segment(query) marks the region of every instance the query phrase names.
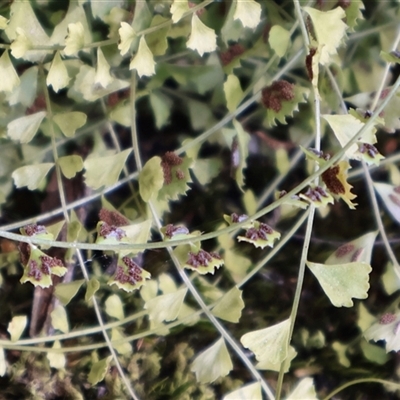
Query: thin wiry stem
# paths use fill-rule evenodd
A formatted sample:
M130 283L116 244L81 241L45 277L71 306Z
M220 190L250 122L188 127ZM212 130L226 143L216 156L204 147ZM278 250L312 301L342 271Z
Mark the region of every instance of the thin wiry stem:
M227 114L222 120L199 136L199 140L189 142L175 151L179 155L205 140L207 138L216 132L251 105L258 100L260 89L247 101L232 113ZM79 207L92 201L97 199L103 195L108 193L133 180L138 178L138 172L133 172L128 176L111 186L106 188L100 192L87 196L84 198L71 203L65 208L68 210ZM52 211L39 215L35 217L23 220L16 223L8 224L1 227L2 230L6 231L11 230L33 223L46 220L55 216L63 212L61 207ZM289 62L285 64L285 67L280 69L270 81L277 80L291 68L294 67L298 59L301 55L303 51L301 49Z
M43 88L45 94L48 117L50 121L51 137L53 149L53 155L56 166L57 182L60 195L61 204L65 221L69 223L70 221L67 209L64 189L62 181L61 170L58 163L58 154L55 139L54 123L52 120L52 112L50 99L47 86L43 78L44 85ZM104 324L98 303L94 295L92 298L93 305L97 319L103 335L121 378L124 383L127 390L134 400L139 400L125 375L116 353L106 330ZM80 250L76 248L76 253L81 270L86 282L88 282L89 278L81 252Z
M349 142L334 155L317 171L312 174L285 195L271 204L254 214L251 218L257 219L275 209L307 186L317 177L342 158L343 155L362 135L372 127L376 119L393 97L400 86L400 76L378 108L363 126L349 141ZM0 230L0 236L8 239L20 241L37 245L45 245L63 248L76 248L92 250L116 250L125 249L142 251L148 249L165 248L169 245L164 242L135 244L101 245L73 242L75 243L68 243L59 241L45 240L34 237L29 237ZM199 242L214 238L224 233L229 233L246 224L245 221L220 230L189 239L177 240L173 243L177 245L192 242Z
M377 104L380 98L382 92L387 80L388 74L389 76L390 67L391 67L390 63L386 63L385 69L384 72L379 89L376 91L371 107L371 111L375 110ZM398 45L400 41L400 27L399 25L397 35L392 47L392 50L397 50Z
M66 208L66 204L64 188L62 181L62 175L60 166L58 162L58 153L56 143L54 126L52 110L50 98L48 90L45 79L43 66L41 66L41 76L43 84L43 90L45 98L47 113L47 118L51 121L50 125L51 141L52 150L53 154L53 158L55 165L56 176L61 206L65 220L68 221L68 212Z
M297 281L296 288L289 321L290 321L288 338L286 345L288 351L291 342L301 297L306 267L306 262L308 257L308 253L313 226L315 213L315 205L310 204L305 235L300 262ZM314 114L315 128L315 148L318 152L321 147L321 135L320 112L320 98L317 90L313 86L315 112ZM305 46L308 47L310 42L309 41L307 30L303 18L299 2L298 0L294 0L295 11L299 20ZM281 394L285 370L285 360L282 360L277 382L276 396L277 400L281 399ZM315 172L317 175L314 180L315 185L319 185L319 168L317 163L315 163Z
M376 223L387 253L392 263L396 275L400 278L400 267L398 263L397 259L392 249L389 241L381 218L380 213L379 207L374 189L373 182L366 163L362 160L362 164L364 171L364 175L369 195L373 210Z
M363 383L379 383L383 385L388 386L394 389L395 388L400 389L400 384L390 381L381 379L371 378L364 378L360 379L354 380L342 385L338 388L333 391L323 398L323 400L328 400L332 398L339 393L348 387L358 384Z
M181 266L171 247L167 247L167 251L177 270L182 280L185 284L206 316L239 357L253 376L261 385L268 398L274 400L275 398L271 390L259 372L244 353L242 349L220 322L211 312ZM161 233L161 223L154 207L149 201L149 206L159 231Z
M201 309L210 321L232 348L240 359L242 360L256 380L260 383L269 399L275 400L274 396L271 390L261 375L246 356L241 348L217 319L211 312L192 283L191 281L183 270L177 258L173 252L172 248L169 243L166 249L181 278L199 305ZM138 146L136 119L135 92L132 87L130 92L135 94L131 98L131 128L132 140L136 163L139 171L142 169L142 162L140 156L139 144ZM161 230L162 226L156 210L151 201L149 201L148 205L151 211L155 223L160 234L162 234ZM136 80L132 79L131 84L136 86Z

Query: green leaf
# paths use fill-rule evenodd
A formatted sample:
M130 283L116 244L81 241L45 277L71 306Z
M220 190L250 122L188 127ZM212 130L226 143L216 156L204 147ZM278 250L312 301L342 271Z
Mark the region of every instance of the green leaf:
M141 291L140 290L140 295L145 302L151 299L156 297L158 292L158 284L157 280L150 280L147 285L143 287Z
M105 304L105 312L110 316L119 320L121 320L124 318L124 314L123 305L121 299L118 295L111 295L106 299Z
M354 28L357 24L357 20L359 19L363 19L363 15L361 11L365 9L363 2L360 0L352 0L348 5L348 6L344 8L346 15L346 16L345 20L350 29L350 31L354 31Z
M33 66L24 71L20 78L20 83L18 87L14 88L12 92L7 97L8 101L11 106L19 103L26 107L31 107L37 95L38 68L37 66ZM0 87L2 82L0 81Z
M202 130L208 128L211 124L215 122L212 111L209 104L192 99L188 99L186 103L188 107L189 111L190 121L191 125L194 130ZM193 159L198 158L191 155L189 150L186 154L189 157Z
M231 322L235 323L239 322L243 309L245 305L242 299L242 291L237 288L237 286L235 286L227 292L217 303L215 307L212 310L212 314L221 319Z
M245 385L236 390L233 391L224 396L222 400L238 400L243 399L262 400L261 384L258 382L256 382L251 384Z
M153 15L153 4L146 2L137 2L135 5L135 10L132 23L132 27L135 32L139 32L150 27L151 22ZM138 38L135 39L133 48L137 48L138 44Z
M201 383L211 383L215 381L219 378L228 375L233 368L233 365L228 351L226 347L224 339L222 337L211 346L198 355L193 362L190 371L195 372L197 381Z
M59 165L64 176L69 179L75 177L76 173L81 171L83 168L83 161L81 156L75 155L70 155L72 156L68 156L60 157L58 160Z
M4 31L10 41L14 41L17 37L18 33L18 28L25 27L30 40L33 46L44 46L49 45L49 38L37 18L32 8L31 2L23 1L18 1L11 4L10 19L8 25ZM46 53L41 50L30 50L24 55L24 59L33 62L37 62L41 61ZM2 74L2 80L5 78Z
M74 137L75 131L85 125L87 118L86 114L81 112L73 111L74 112L69 112L57 114L54 115L53 120L58 126L66 137Z
M128 342L127 341L117 344L113 344L113 348L121 355L123 355L128 356L132 354L132 345ZM113 342L118 341L124 339L125 337L118 328L113 328L111 331L111 341Z
M93 364L89 373L88 377L88 381L90 384L95 385L99 382L103 380L109 368L110 362L112 358L112 356L108 356L108 357L94 363Z
M347 27L347 26L343 21L346 15L344 11L341 7L337 7L329 11L321 11L308 7L302 8L308 13L312 21L314 30L319 47L321 51L320 62L322 65L329 64L332 60L333 56L337 54L337 49L343 41Z
M158 91L152 91L149 96L152 109L155 119L157 128L160 129L168 123L170 116L171 112L172 102L169 98Z
M332 304L337 307L352 307L353 303L352 298L364 299L368 297L369 281L369 274L372 270L371 266L364 262L354 262L339 264L320 264L307 261L307 265L316 277Z
M399 187L392 185L384 183L378 182L374 182L374 188L378 193L387 209L393 218L395 220L400 223L400 191Z
M269 33L268 40L269 44L271 47L279 57L283 57L286 53L290 42L290 32L285 29L279 25L274 25L271 29Z
M65 308L61 305L59 305L55 307L51 313L51 319L53 328L59 330L64 333L70 332L69 331L69 324L67 314Z
M252 264L251 260L247 257L244 256L236 251L229 250L225 250L224 259L225 268L228 269L235 283L240 283L245 276L248 270Z
M146 243L150 240L151 236L152 218L139 223L126 226L120 226L125 231L126 235L126 242L132 244L139 244ZM137 254L137 251L128 250L124 251L122 249L119 253L121 257L125 255L130 253Z
M375 363L379 365L384 365L388 360L389 362L389 357L388 355L383 348L377 345L374 345L364 341L361 341L360 346L364 356L368 361Z
M88 233L80 221L75 211L73 209L71 212L70 221L67 228L67 241L69 242L73 242L78 241L82 242L86 241L87 237L88 237Z
M216 50L217 46L216 39L217 37L214 30L204 25L196 14L197 13L193 13L191 23L191 33L189 38L186 44L188 48L198 52L201 57L204 53L209 52Z
M153 321L158 325L165 321L171 321L175 320L178 316L188 289L184 288L172 293L163 294L149 300L145 302L144 309L148 310L149 319Z
M131 119L130 112L131 108L129 102L126 102L122 101L111 111L110 116L110 118L120 124L126 127L130 127L131 123Z
M56 26L51 36L51 43L56 44L63 47L66 43L66 36L70 37L69 41L74 38L70 35L69 29L69 25L73 24L75 27L78 22L82 25L83 29L83 43L90 43L92 39L90 29L86 17L86 12L82 6L82 2L69 2L68 10L65 16ZM79 25L77 30L76 28L72 36L76 35L76 38L79 42L79 31L80 27ZM78 45L78 42L74 43L73 39L71 45Z
M195 159L193 167L192 165L192 170L200 184L205 185L211 182L212 179L218 176L223 166L223 161L219 158L207 158L205 159Z
M260 370L266 370L279 372L280 371L282 367L282 363L281 362L275 363L271 362L268 358L263 359L265 360L259 362L256 364L256 368ZM283 370L286 374L289 370L291 365L292 360L297 356L297 353L295 349L291 346L289 346L288 353L286 358L283 362Z
M130 63L129 68L130 70L135 69L140 77L145 76L150 76L155 74L155 67L156 63L155 63L153 55L146 42L144 35L140 38L139 47L137 53L133 58Z
M261 363L266 361L275 364L282 363L288 356L288 340L290 324L290 320L289 319L267 328L246 333L246 334L242 336L240 340L243 346L249 349L254 353L257 360Z
M0 29L4 30L6 28L8 24L8 20L4 16L0 16ZM2 376L1 374L0 376Z
M78 21L78 22L68 24L68 35L65 40L65 46L64 51L65 55L69 56L73 55L83 48L85 41L85 30L82 22Z
M230 112L234 112L239 104L243 97L243 92L241 88L240 81L235 75L231 74L227 78L224 84L224 91L227 104L227 107Z
M110 84L105 88L98 84L96 84L96 70L85 64L80 67L80 71L76 76L73 87L69 89L68 96L78 101L82 101L82 98L87 101L92 102L110 94L119 90L125 89L130 85L129 82L118 79L116 79Z
M60 51L57 51L53 59L47 76L46 81L47 86L51 85L56 93L60 90L68 86L70 79L66 66L62 60L60 55Z
M7 330L9 333L11 337L11 341L14 342L19 340L22 334L26 327L28 320L26 316L14 316L8 325Z
M352 115L348 114L344 115L321 115L329 124L342 147L344 147L349 141L365 124L363 123ZM358 139L358 141L365 143L373 144L377 142L375 134L376 130L374 127L372 127L364 133L363 136ZM346 151L346 155L350 158L358 158L354 154L358 151L358 147L355 143Z
M358 317L357 324L359 328L360 328L362 332L366 331L375 321L376 317L372 315L364 305L361 301L359 304L358 311Z
M245 1L235 0L236 8L233 17L234 20L238 20L242 23L243 27L247 27L253 29L257 27L261 20L261 5L254 0L249 0Z
M103 19L101 20L106 21L106 16L112 12L113 8L119 8L124 6L125 2L124 0L114 0L111 2L100 2L96 1L94 2L90 2L93 17Z
M383 126L386 132L390 133L394 133L398 129L400 129L400 121L398 113L400 106L400 91L398 90L391 100L387 105L384 111L375 121L379 124ZM353 96L343 99L350 102L356 106L361 108L362 113L364 113L371 108L372 100L375 96L375 92L370 93L359 93ZM382 90L379 100L375 107L378 108L384 100L391 89L391 87L387 87ZM359 72L358 70L356 76L362 75L363 71L361 68ZM363 78L363 82L368 79L369 74L367 78Z
M143 200L147 202L159 192L162 187L164 183L164 176L163 171L161 165L161 157L156 156L147 161L139 175L138 182L139 180L139 188L140 194Z
M49 240L57 239L65 223L64 219L60 221L46 227L46 231L50 234L52 239ZM45 248L45 246L41 246L41 248Z
M236 12L237 2L232 2L230 6L228 14L226 18L223 26L221 30L221 38L227 46L230 41L236 42L243 36L244 28L243 24L241 23L239 19L233 19Z
M301 380L287 398L287 400L318 400L314 384L313 379L309 377L306 377Z
M84 279L81 280L76 280L71 282L65 283L59 283L55 288L54 294L61 303L65 307L72 299L76 295L78 291L85 281Z
M13 140L17 141L21 143L29 143L33 138L37 132L43 119L44 119L47 113L44 111L40 111L40 112L15 119L7 125L7 135Z
M101 47L97 47L97 64L95 78L95 83L100 85L105 88L109 85L114 81L114 79L110 74L110 66L107 61L101 49Z
M45 163L41 164L33 165L21 167L15 170L12 174L12 178L14 179L15 185L18 188L22 187L27 186L29 190L34 190L38 188L41 184L43 180L54 165L53 163Z
M119 30L120 41L118 45L118 49L119 49L122 56L126 54L130 49L131 45L133 41L136 36L135 32L131 26L127 23L125 22L121 22L121 26Z
M59 352L51 352L51 350L48 350L46 356L49 361L49 364L51 368L59 369L63 369L65 367L66 363L66 358L64 354ZM60 341L56 340L55 340L52 348L55 349L59 349L62 347Z
M336 251L331 254L325 262L326 265L342 264L354 262L363 262L369 264L371 263L371 258L372 252L374 245L375 240L378 232L370 232L358 238L339 247Z
M174 293L178 290L177 284L176 283L174 279L171 275L166 273L163 273L159 275L158 279L159 285L159 289L163 294Z
M11 49L11 54L16 58L22 58L28 50L32 48L32 44L26 33L22 28L18 27L17 26L16 31L17 35L15 39L12 43L10 47Z
M397 53L393 51L389 53L387 52L382 51L380 52L380 56L385 62L392 63L400 63L400 54Z
M396 292L400 289L400 271L398 271L398 268L394 267L392 263L388 262L385 267L385 271L381 277L382 283L384 288L386 292L389 296Z
M351 362L350 361L346 355L346 353L349 347L348 346L337 341L331 344L333 349L337 354L338 360L340 364L347 368L351 366Z
M108 187L114 185L118 180L120 174L132 149L129 148L114 155L102 157L93 157L87 158L84 162L84 166L86 170L84 175L86 184L93 189L98 189L104 186Z
M92 277L87 284L87 287L85 295L85 301L88 302L93 297L100 287L100 282L94 277Z
M167 35L170 28L169 24L166 24L166 26L162 28L158 28L157 31L150 33L146 35L146 41L150 50L154 56L160 56L164 55L168 47ZM169 19L165 18L160 15L155 15L151 22L150 27L154 27L169 21Z
M174 24L178 22L182 17L185 13L189 11L189 7L188 2L187 0L174 0L172 5L171 3L170 11L172 15L171 19Z

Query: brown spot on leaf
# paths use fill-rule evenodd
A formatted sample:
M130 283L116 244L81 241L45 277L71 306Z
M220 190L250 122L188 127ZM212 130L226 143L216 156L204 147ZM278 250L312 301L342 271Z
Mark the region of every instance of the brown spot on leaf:
M363 248L360 248L356 250L354 254L353 254L351 258L351 262L355 262L359 260L361 255L363 254L364 250Z
M336 250L335 255L338 259L339 258L343 257L353 251L354 251L354 245L350 244L346 244L341 246Z
M229 47L227 51L221 53L220 56L221 62L223 66L225 66L229 64L234 59L241 55L245 50L245 48L240 44L237 43Z
M337 164L336 166L330 168L324 172L323 172L321 176L323 181L327 187L330 192L336 195L343 194L345 193L345 189L343 185L340 181L337 176L340 170L340 168Z
M312 59L316 53L317 49L315 48L310 48L309 54L306 57L306 61L305 59L307 73L310 80L311 82L313 78Z
M47 233L45 226L41 225L31 224L32 225L28 225L24 228L26 235L31 236L37 235L38 234Z
M268 86L262 89L262 102L265 107L279 113L280 109L281 111L283 101L289 101L293 100L295 96L294 89L294 85L287 81L283 80L273 82L270 86Z
M103 222L100 227L99 234L101 237L105 238L109 238L114 237L118 240L121 240L124 236L125 238L126 234L124 230L119 228L115 226L110 225L103 221Z
M245 214L239 215L235 213L232 213L231 215L231 219L233 223L239 223L245 221L247 218L248 220L248 215Z
M164 179L164 183L168 185L172 182L172 176L171 167L176 166L182 164L183 160L183 159L173 152L166 152L162 157L161 166L163 170ZM181 178L182 179L185 177Z
M120 213L116 211L112 211L104 208L102 208L99 213L99 218L100 220L105 222L109 225L111 225L117 227L122 226L129 225L129 220L124 216Z
M188 234L189 232L189 230L184 226L175 226L171 224L168 224L165 229L165 235L169 238L171 238L176 235L181 234Z
M380 324L385 325L389 324L395 321L397 317L396 316L395 314L390 313L386 313L382 315L379 321Z

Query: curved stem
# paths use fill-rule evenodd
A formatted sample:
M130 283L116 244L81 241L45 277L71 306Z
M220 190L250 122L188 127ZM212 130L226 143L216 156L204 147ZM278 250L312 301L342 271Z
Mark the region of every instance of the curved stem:
M348 387L358 384L363 383L379 383L383 385L389 385L394 388L400 389L400 384L385 380L381 379L371 378L361 378L363 379L359 379L351 381L341 386L330 393L325 397L324 396L323 400L328 400L330 399Z
M182 280L193 296L203 312L221 335L228 343L243 362L257 381L259 381L266 394L270 399L274 400L274 396L271 390L261 375L246 356L241 348L212 313L203 300L182 268L172 249L171 244L167 243L166 249L178 272ZM137 138L136 116L135 103L135 98L131 97L131 119L131 125L132 140L136 163L139 171L142 169L142 163L140 157L140 151ZM148 205L150 209L155 223L160 234L162 234L161 230L162 226L156 210L151 201L149 201ZM136 80L132 79L132 84L136 84ZM131 92L136 93L131 88Z
M380 214L379 206L377 200L370 173L366 164L363 160L362 162L363 170L370 199L372 206L375 219L378 229L385 247L387 253L390 259L397 277L400 278L400 267L396 257L392 249L387 236Z
M50 122L51 136L53 151L53 155L56 169L58 189L60 194L60 198L64 216L66 222L69 223L69 217L66 205L66 202L60 167L58 163L58 154L55 139L54 123L52 119L52 112L50 99L45 79L43 79L44 85L43 89L45 96L48 115ZM116 353L111 343L111 341L105 328L99 305L94 295L92 299L94 309L100 328L121 378L124 383L127 390L134 400L139 400L139 399L134 392L128 380L125 375ZM80 249L76 249L76 253L82 273L86 282L88 282L89 278ZM43 75L44 75L43 67L42 69Z

